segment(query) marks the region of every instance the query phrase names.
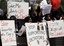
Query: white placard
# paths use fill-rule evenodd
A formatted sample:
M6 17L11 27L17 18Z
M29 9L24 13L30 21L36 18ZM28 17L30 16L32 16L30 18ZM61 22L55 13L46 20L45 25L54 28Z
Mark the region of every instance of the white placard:
M48 45L46 44L50 42L48 42L47 38L46 29L45 27L47 25L44 23L38 23L40 24L34 23L25 23L26 27L27 40L27 42L28 46L44 46L49 46L49 43Z
M28 16L29 12L29 3L25 2L14 2L8 1L7 3L8 15L9 15L8 18L11 18L9 17L14 16L18 19L23 19Z
M49 4L47 5L43 8L42 14L43 12L43 15L48 14L50 14L52 6L52 5Z
M30 4L36 4L36 0L29 0L30 2Z
M40 3L40 8L43 9L42 13L43 15L48 14L51 12L52 5L51 4L47 4L47 2L48 1L44 0Z
M64 24L63 20L57 20L55 21L50 21L46 22L48 23L48 25L49 37L49 38L62 37L64 36Z
M0 21L0 28L1 34L2 46L17 46L16 40L15 29L15 25L13 20L4 20Z

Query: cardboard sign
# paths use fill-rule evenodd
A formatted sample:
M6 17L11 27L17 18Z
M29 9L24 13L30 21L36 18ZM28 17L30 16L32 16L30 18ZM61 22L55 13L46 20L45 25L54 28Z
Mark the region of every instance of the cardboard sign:
M29 3L25 2L14 2L8 1L7 3L8 15L9 15L8 18L11 18L9 17L14 16L18 19L23 19L28 16L29 12Z
M14 21L12 20L8 21L10 20L4 20L0 21L0 28L1 34L2 46L17 46L16 40L15 29Z
M47 24L43 23L38 23L40 24L34 23L27 23L25 24L26 26L26 30L27 38L27 42L28 46L45 46L49 46L49 42L48 43L47 37L45 25ZM48 45L47 45L47 44L48 44Z
M64 36L64 24L63 20L57 20L55 21L50 21L46 22L48 23L48 25L49 37L49 38L62 37Z
M47 4L47 2L48 1L44 0L40 3L40 8L43 9L42 13L43 15L48 14L51 12L52 5L51 4Z
M47 4L49 5L44 6L43 10L42 14L43 12L43 15L48 14L50 14L52 6L53 5Z

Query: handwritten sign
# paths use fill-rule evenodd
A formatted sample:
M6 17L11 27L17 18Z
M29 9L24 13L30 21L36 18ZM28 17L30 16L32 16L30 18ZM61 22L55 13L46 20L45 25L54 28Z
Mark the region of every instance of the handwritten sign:
M18 19L23 19L28 16L29 10L28 12L29 8L29 4L26 2L14 2L8 1L7 3L8 15L9 15L8 18L11 18L9 17L14 16Z
M51 38L59 37L63 37L64 35L64 24L63 20L57 20L55 21L49 21L47 22L48 24L49 36Z
M26 27L27 40L27 42L28 46L50 46L48 45L50 44L47 45L47 43L50 43L48 42L47 37L45 26L47 24L43 23L38 23L40 24L34 23L25 23Z
M14 21L12 20L8 21L10 20L3 20L1 21L0 22L0 26L1 36L2 42L2 46L16 46L16 37L15 32L14 34L15 28Z
M40 8L43 9L42 13L43 15L48 14L51 12L52 5L51 4L47 4L47 1L46 0L42 0L42 2L40 4Z
M43 15L48 14L51 12L52 5L49 4L47 5L43 8L43 13L42 11Z

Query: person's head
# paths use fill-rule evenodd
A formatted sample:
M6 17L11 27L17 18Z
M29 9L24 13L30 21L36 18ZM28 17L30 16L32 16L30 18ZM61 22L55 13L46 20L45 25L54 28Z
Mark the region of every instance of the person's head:
M56 14L56 19L59 20L60 20L61 15L60 17L59 13L57 16Z
M64 12L62 15L62 20L64 20Z
M10 19L11 20L16 20L16 17L15 16L11 16Z
M33 19L29 18L28 22L32 22L32 20Z
M51 4L51 0L46 1L49 3L47 4Z
M45 16L45 20L50 21L51 19L51 18L50 14L46 14Z
M17 26L17 18L14 16L12 16L8 19L10 20L14 20L15 22L15 26Z
M58 11L56 15L56 19L59 20L60 20L61 15L62 14Z
M38 4L32 4L31 7L32 10L36 10L38 6Z
M24 21L25 22L30 22L31 23L32 22L32 18L29 16L25 18Z
M62 15L62 20L64 20L64 15Z
M37 19L37 22L42 22L42 18L41 17Z

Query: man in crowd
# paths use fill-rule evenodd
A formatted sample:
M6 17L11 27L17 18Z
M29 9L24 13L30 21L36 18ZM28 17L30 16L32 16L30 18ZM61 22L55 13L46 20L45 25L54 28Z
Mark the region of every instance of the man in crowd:
M58 11L62 13L60 14L63 14L63 12L61 8L61 0L51 0L52 9L51 12L52 17L51 15L52 19L57 16L56 15L56 14Z

